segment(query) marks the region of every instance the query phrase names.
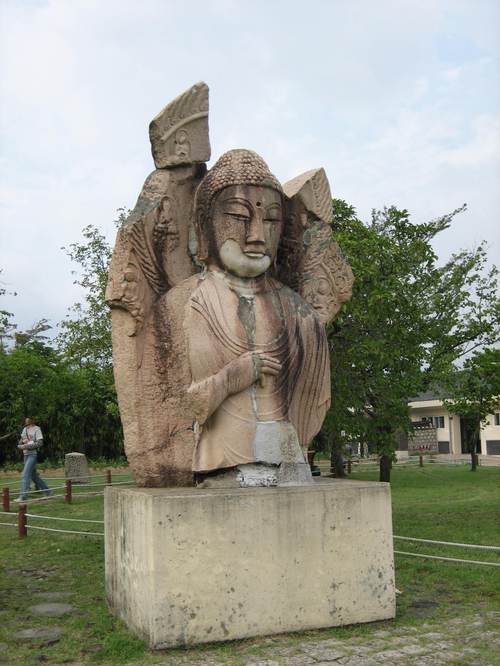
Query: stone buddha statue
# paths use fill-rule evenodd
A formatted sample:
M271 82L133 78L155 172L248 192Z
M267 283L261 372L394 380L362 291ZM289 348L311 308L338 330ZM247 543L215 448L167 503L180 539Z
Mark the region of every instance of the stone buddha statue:
M118 235L106 298L113 308L113 339L115 374L127 454L138 484L148 486L196 484L206 487L294 485L313 482L305 451L320 427L330 403L329 355L324 325L350 296L352 274L331 236L328 224L331 196L323 169L309 172L282 187L262 158L250 150L233 150L224 154L207 173L200 156L205 147L200 102L209 89L200 83L166 108L152 123L167 125L167 132L154 131L153 155L164 164L148 178L135 210ZM172 125L165 121L180 105L186 116ZM189 147L189 156L181 155L178 146L179 131ZM189 115L189 103L199 110Z
M311 474L303 451L320 428L330 401L330 378L327 346L324 328L314 310L302 297L276 279L274 268L285 219L284 193L281 185L258 155L249 150L233 150L222 156L200 183L195 197L195 220L198 239L198 259L204 263L204 270L175 286L158 303L164 324L182 332L178 345L178 356L185 358L187 398L192 404L196 438L192 468L198 478L205 478L204 484L271 485L310 482Z

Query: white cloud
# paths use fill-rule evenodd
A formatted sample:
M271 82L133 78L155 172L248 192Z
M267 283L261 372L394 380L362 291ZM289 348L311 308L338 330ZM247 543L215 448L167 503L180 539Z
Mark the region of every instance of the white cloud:
M500 117L493 117L487 114L481 114L472 120L472 135L470 139L458 147L448 151L444 151L440 158L441 162L446 165L469 168L484 166L488 167L490 165L498 170L500 163Z
M463 66L458 66L447 69L442 72L442 76L446 81L451 82L457 81L461 77L463 70Z

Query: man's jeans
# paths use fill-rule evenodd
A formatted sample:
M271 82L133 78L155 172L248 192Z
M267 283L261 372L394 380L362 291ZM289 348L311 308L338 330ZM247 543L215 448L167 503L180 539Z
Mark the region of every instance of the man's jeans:
M31 479L39 489L43 490L45 495L50 495L50 491L47 485L39 475L36 470L37 454L32 452L24 457L24 466L21 484L20 499L22 500L26 500L29 492Z

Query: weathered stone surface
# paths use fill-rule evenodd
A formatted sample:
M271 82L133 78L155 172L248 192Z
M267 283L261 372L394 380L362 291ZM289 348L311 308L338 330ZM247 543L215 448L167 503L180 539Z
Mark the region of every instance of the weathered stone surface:
M108 487L105 492L106 580L108 601L112 609L133 629L157 648L332 626L392 618L395 611L390 494L389 485L371 482L325 481L302 487L217 490L183 489L129 489ZM316 654L330 655L342 651L330 645L315 645Z
M345 656L345 652L323 648L314 647L312 648L306 648L305 651L307 655L313 657L316 661L331 662L336 661Z
M29 611L38 615L54 616L58 616L70 613L75 610L74 606L64 603L48 603L42 603L31 606L28 609Z
M89 479L89 469L87 460L84 454L76 452L72 452L65 455L65 477L72 480L73 483L88 483Z
M317 664L317 660L304 654L300 654L302 655L297 655L289 656L283 661L281 661L282 664L286 664L286 666L307 666L311 664Z
M294 281L292 285L306 301L312 305L321 321L326 324L333 319L343 304L349 300L352 294L353 276L350 266L342 256L339 246L332 238L330 225L332 216L330 187L323 168L309 171L289 181L283 186L287 199L287 224L284 229L279 264L279 277L289 285L290 275Z
M194 445L193 419L179 386L179 381L168 368L168 361L175 358L178 346L170 342L170 329L161 331L161 337L157 336L155 303L168 289L189 277L198 270L188 250L191 223L189 211L201 176L197 167L187 166L169 170L157 170L148 177L133 212L118 233L105 297L112 308L113 365L124 436L125 451L137 483L145 486L193 485L193 473L191 467ZM169 344L169 357L164 347Z
M330 400L329 361L324 327L351 294L352 272L331 237L330 222L331 195L324 169L309 171L283 187L258 155L248 150L232 150L222 156L207 174L204 163L209 157L208 126L208 87L201 82L169 104L151 123L150 133L157 170L147 179L134 210L120 230L113 255L106 297L112 309L114 369L127 456L139 485L149 487L192 485L195 477L209 485L219 470L234 469L240 486L303 484L313 482L303 453L320 428ZM234 485L234 474L217 480ZM259 471L243 466L259 464Z

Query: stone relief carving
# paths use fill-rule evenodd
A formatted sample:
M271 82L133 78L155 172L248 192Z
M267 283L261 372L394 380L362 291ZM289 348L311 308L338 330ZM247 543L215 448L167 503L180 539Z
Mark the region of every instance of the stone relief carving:
M151 122L149 130L153 156L155 165L158 169L185 164L208 161L210 157L210 148L208 130L208 86L200 82L178 97L163 109Z
M230 150L207 172L204 162L209 159L207 85L198 83L167 106L151 123L150 134L156 169L147 179L133 212L118 233L106 296L112 311L114 370L125 439L126 453L139 486L191 485L194 481L202 485L264 486L309 483L312 477L303 453L321 425L330 401L329 359L324 326L350 297L353 275L330 233L331 195L324 169L310 171L282 186L259 155L249 150Z

